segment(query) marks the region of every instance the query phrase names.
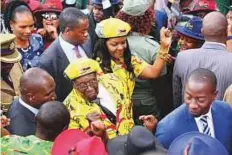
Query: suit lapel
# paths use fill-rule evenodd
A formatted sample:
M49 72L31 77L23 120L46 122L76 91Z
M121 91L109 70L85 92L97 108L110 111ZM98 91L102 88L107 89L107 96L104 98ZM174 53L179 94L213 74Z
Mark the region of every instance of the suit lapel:
M219 131L221 131L223 126L224 126L223 122L224 122L223 116L222 114L218 114L218 110L216 110L217 108L215 107L217 107L216 103L213 103L212 108L212 114L213 122L215 137L217 139L220 141L222 140L222 137L223 133ZM225 129L224 131L226 131Z
M188 126L189 131L199 131L195 120L193 116L189 113L186 104L185 107L185 111L186 121L189 122L185 125Z
M62 67L59 69L63 72L70 62L69 61L60 44L59 38L58 40L57 38L57 43L56 43L58 47L58 52L57 50L58 54L59 55L57 55L59 59L60 60L58 60L60 65L58 66Z
M19 101L18 102L18 111L19 109L20 113L23 113L26 119L30 120L31 122L35 122L35 114L30 111L30 110L26 108L22 105L21 105Z

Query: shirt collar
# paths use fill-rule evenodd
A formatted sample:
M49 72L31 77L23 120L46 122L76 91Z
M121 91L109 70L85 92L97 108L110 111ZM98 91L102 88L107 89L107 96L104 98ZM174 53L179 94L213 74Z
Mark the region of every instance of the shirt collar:
M226 48L226 45L222 43L217 42L213 42L207 41L204 43L211 44L215 44L220 45Z
M70 49L71 47L72 50L76 47L72 44L71 44L63 39L61 33L59 36L60 43L63 45L65 46L63 47Z
M212 114L211 110L212 106L211 105L209 110L208 113L205 114L198 117L195 117L195 119L197 122L201 120L200 119L204 116L208 116L206 117L209 118L211 121L212 119Z
M39 110L31 106L26 103L20 98L19 99L19 103L26 108L36 115L38 115L36 114L40 111Z

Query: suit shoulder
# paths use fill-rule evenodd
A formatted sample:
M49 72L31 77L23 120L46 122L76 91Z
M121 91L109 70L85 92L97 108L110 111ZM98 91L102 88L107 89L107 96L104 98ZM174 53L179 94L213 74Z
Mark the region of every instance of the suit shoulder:
M186 110L186 106L187 105L183 104L181 106L177 108L161 120L158 124L159 127L159 125L171 127L174 126L176 126L177 123L178 125L180 121L184 119L182 118L185 118L185 113L187 109Z
M219 110L217 109L221 109L223 112L224 115L226 112L230 115L232 115L232 109L229 105L229 104L223 101L216 100L215 102L214 100L213 107L213 108Z

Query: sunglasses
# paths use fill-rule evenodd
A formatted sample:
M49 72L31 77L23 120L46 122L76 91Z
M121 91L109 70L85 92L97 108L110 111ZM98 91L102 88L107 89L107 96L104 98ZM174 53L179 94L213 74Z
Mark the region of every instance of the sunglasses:
M46 13L42 14L43 19L49 20L47 19L55 20L59 19L59 15L58 15L54 13Z

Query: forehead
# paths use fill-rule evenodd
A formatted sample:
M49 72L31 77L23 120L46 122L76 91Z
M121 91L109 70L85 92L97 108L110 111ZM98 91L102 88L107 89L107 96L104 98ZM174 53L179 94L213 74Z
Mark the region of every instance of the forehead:
M89 21L86 17L86 19L80 19L79 22L78 27L75 28L79 30L84 30L89 27Z
M194 94L196 95L201 94L212 93L213 91L212 84L211 86L210 82L206 82L192 81L188 81L185 87L185 92L187 92L189 94L194 95Z
M118 37L116 38L111 38L106 41L108 42L122 42L126 41L126 37Z
M85 83L95 79L97 79L96 74L97 73L92 73L85 75L78 78L73 81L76 83Z
M34 21L33 17L30 12L24 12L20 13L16 13L15 16L14 22L18 23L17 24L27 25L31 25L35 22Z

